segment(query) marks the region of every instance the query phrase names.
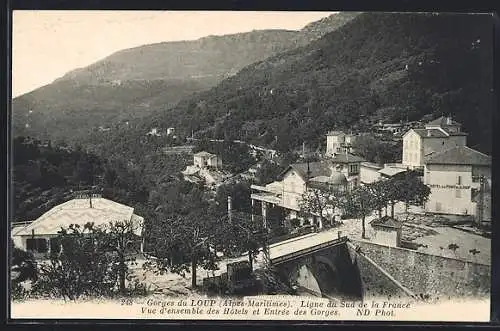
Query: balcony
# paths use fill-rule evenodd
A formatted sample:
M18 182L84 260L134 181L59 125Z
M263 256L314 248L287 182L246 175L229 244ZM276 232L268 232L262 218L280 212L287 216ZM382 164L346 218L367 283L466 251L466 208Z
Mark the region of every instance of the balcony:
M262 193L252 193L251 195L251 199L254 200L265 202L277 205L281 205L282 204L282 200L281 196L276 195L272 193L260 192Z

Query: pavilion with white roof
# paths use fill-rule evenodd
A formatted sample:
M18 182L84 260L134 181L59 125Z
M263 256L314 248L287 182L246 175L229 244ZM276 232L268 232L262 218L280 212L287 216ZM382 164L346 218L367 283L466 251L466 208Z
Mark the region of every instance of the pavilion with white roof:
M56 206L51 209L32 222L23 227L13 229L11 234L14 242L21 249L32 252L36 255L48 253L55 248L56 242L54 239L62 228L67 229L72 224L77 224L81 227L90 222L97 226L102 226L109 225L110 222L120 222L131 221L134 226L134 232L138 237L142 237L142 232L144 220L143 217L134 214L134 208L103 198L98 195L94 195L86 198L76 198ZM141 242L141 252L143 247Z

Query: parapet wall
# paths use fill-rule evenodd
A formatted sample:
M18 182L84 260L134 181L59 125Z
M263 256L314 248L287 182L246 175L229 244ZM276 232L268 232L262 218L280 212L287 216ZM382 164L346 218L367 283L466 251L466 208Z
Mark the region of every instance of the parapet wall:
M414 295L381 268L368 257L361 252L356 251L356 247L350 243L346 243L352 260L357 268L362 285L362 296L364 300L371 298L384 299L396 299L409 298Z
M355 246L359 247L360 251L406 288L418 296L423 296L432 299L450 299L460 297L489 297L491 284L491 266L483 264L474 263L456 259L438 256L401 248L391 247L364 241L351 241ZM376 286L381 281L376 281L372 277L365 282ZM362 275L370 270L362 271Z

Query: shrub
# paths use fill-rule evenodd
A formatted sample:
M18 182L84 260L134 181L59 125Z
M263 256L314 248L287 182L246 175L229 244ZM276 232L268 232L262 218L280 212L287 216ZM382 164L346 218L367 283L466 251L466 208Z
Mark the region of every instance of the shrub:
M111 296L119 292L123 294L143 294L147 292L146 288L133 276L129 267L130 262L134 263L131 246L134 234L132 224L125 222L115 222L106 227L95 227L92 223L88 223L82 228L77 225L72 225L67 229L62 229L57 238L62 246L60 252L51 252L49 262L41 263L39 278L34 287L34 292L38 295L53 297L59 297L72 300L85 296ZM129 281L128 287L124 284Z

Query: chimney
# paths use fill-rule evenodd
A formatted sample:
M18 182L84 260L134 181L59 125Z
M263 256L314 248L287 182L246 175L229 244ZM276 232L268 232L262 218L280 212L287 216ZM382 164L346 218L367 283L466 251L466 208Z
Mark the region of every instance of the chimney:
M452 124L452 120L451 116L448 116L446 122L447 125L451 125Z
M228 196L227 201L227 205L228 215L229 223L232 223L232 200L231 196Z

